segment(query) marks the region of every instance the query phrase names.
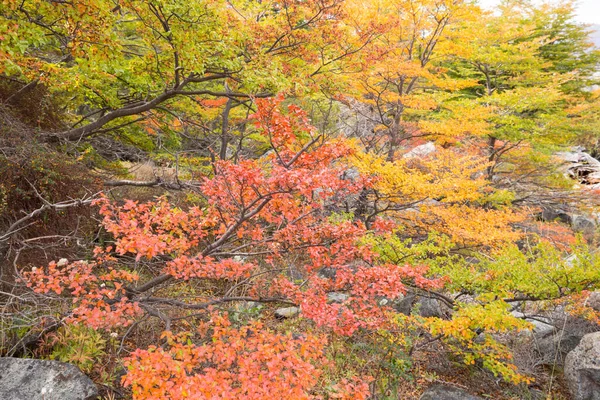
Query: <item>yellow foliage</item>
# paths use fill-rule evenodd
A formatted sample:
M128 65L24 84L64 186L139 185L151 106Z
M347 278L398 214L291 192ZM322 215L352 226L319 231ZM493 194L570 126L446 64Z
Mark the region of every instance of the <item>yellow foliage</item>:
M419 232L424 230L447 234L459 247L471 247L476 246L497 247L520 238L521 234L513 229L512 225L523 220L524 216L509 209L484 209L481 205L486 202L493 190L484 172L489 165L488 161L484 158L466 154L457 154L456 150L438 148L435 153L420 159L401 159L390 163L372 154L358 153L354 159L354 164L363 174L373 177L377 201L392 204L390 208L396 210L407 223L408 231Z
M483 305L475 304L462 304L450 320L444 320L437 318L426 318L425 323L433 335L441 335L452 351L462 356L465 364L472 365L479 361L496 376L501 376L506 380L515 384L531 382L531 379L518 373L516 366L510 363L512 355L507 347L498 342L488 333L481 336L481 340L475 341L479 331L499 333L513 331L519 331L528 328L530 324L511 315L508 311L508 305L502 302L494 302Z
M523 220L525 216L508 209L497 210L493 209L488 210L481 208L466 205L432 206L426 205L421 208L421 213L412 213L415 224L422 227L429 227L434 226L436 231L446 234L451 237L454 242L463 247L483 246L492 247L498 247L522 238L522 233L514 230L511 225Z
M448 102L444 104L444 114L449 114L451 117L438 120L423 120L419 121L419 127L422 131L448 138L455 138L466 135L470 135L482 137L488 135L492 132L493 126L489 121L494 115L495 107L485 104L479 104L472 102Z
M386 161L373 154L357 153L354 159L354 165L364 174L376 178L375 187L379 193L395 201L401 201L405 203L429 199L439 199L443 202L452 203L478 200L484 195L483 190L490 184L485 179L483 173L488 165L487 160L481 157L457 154L454 150L438 148L432 156L418 160L408 159L402 159L391 162Z

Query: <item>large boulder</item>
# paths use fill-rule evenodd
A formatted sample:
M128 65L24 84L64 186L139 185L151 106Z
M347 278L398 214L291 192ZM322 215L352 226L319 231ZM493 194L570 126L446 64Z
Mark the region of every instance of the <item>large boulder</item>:
M348 180L353 182L357 181L360 177L360 172L357 167L352 167L343 172L342 179Z
M597 221L598 217L594 215L585 215L575 214L571 211L565 209L545 207L537 216L537 218L542 221L549 222L559 222L571 225L574 231L583 233L587 235L594 234L597 228Z
M597 326L593 323L584 319L570 316L563 307L559 307L543 315L526 315L517 311L510 313L515 317L523 319L532 324L532 329L524 332L521 336L524 336L528 340L535 351L536 355L536 364L541 365L554 365L563 366L567 354L576 348L583 336L597 330Z
M470 394L460 389L448 385L438 384L428 388L422 395L419 400L483 400L483 398L476 396Z
M417 146L412 149L402 156L404 159L421 158L433 153L436 151L436 145L432 142L427 142L427 143Z
M56 361L2 357L0 361L0 399L15 400L32 400L36 399L51 400L89 400L96 399L98 395L98 390L91 380L74 365Z
M554 333L556 329L555 326L550 318L538 317L529 317L521 312L517 311L510 312L514 317L526 320L528 322L532 325L532 331L541 338Z
M331 292L327 293L327 299L328 303L344 303L350 297L348 294L339 292Z
M566 356L564 371L565 378L574 400L600 400L600 332L595 332L586 335L582 338L578 346Z

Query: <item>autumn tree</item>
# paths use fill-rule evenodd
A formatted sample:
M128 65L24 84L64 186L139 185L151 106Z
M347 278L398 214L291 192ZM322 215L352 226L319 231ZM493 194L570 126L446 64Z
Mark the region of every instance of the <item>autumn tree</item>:
M441 281L424 277L427 268L377 263L368 247L360 245L359 240L365 231L364 226L331 210L338 198L355 193L357 185L342 178L343 158L351 153L351 148L340 142L327 143L308 125L303 112L292 105L284 114L276 101L259 101L259 112L253 117L258 129L272 147L269 155L260 160L241 160L237 165L225 160L216 163L214 177L206 179L201 189L205 201L202 206L184 210L173 207L164 200L142 204L131 201L119 206L105 199L99 201L104 227L115 239L114 245L96 249L94 261L60 262L24 273L25 279L36 292L66 296L73 308L65 315L72 323L83 323L96 329L114 329L129 325L144 313L160 319L167 331L174 330L177 321L188 318L206 320L212 308L231 303L243 302L295 304L301 307L302 314L318 326L341 335L350 335L360 329L374 329L386 320L386 308L376 300L382 295L392 299L404 291L404 282L412 282L419 287L435 288L441 285ZM153 373L160 374L158 368L175 368L175 362L188 372L183 379L202 364L201 348L180 348L175 345L172 356L153 350L137 353L141 359L130 365L146 364L156 357L166 360L152 369ZM160 389L149 383L132 368L132 374L123 382L134 385L136 395L141 398ZM264 345L278 347L274 342L284 340L264 333L265 338L247 348L256 358ZM307 353L303 350L315 344L299 343L298 354L291 352L290 357L316 362L319 352ZM328 302L327 292L344 290L350 297L342 304ZM190 284L190 298L180 298L169 295L173 287ZM315 384L313 377L307 374L304 385L299 382L298 393ZM247 398L257 398L267 393L248 386ZM240 366L239 377L230 378L242 382L242 388L252 384L243 377L244 367ZM128 255L134 256L138 266L131 270L125 262ZM220 284L211 289L201 289L197 284L210 281ZM222 350L208 350L216 357L227 348L226 341ZM271 373L285 373L286 362ZM259 327L238 333L244 338ZM225 391L223 399L236 393ZM272 391L282 390L275 384Z
M575 240L568 228L556 228L557 235L562 230L562 240L550 239L558 249L543 245L522 252L509 246L525 235L518 229L528 225L526 213L514 209L513 202L536 204L563 201L567 198L557 187L545 152L573 138L571 129L564 125L573 124L574 97L567 95L566 84L572 78L551 72L553 65L540 54L548 39L542 35L536 21L544 13L518 2L505 2L500 15L483 13L476 21L465 19L447 28L436 49L445 56L437 61L440 67L445 66L458 89L446 97L430 93L428 100L439 100L429 113L420 113L415 134L430 135L449 148L431 145L426 152L409 152L396 159L361 153L356 159L355 166L373 179L371 189L363 192L356 209L358 217L367 221L376 215L387 219L396 226L388 238L370 239L384 258L396 263L408 261L427 263L442 276L452 277L451 281L458 284L452 291L457 298L475 296L476 304L462 303L441 292L432 293L415 291L417 296L433 297L456 312L449 320L432 319L421 322L435 338L444 341L457 353L466 352L466 363L480 362L497 373L518 381L522 379L515 368L497 360L510 360L509 350L482 331L525 329L525 325L508 312L513 307L527 308L528 302L543 302L574 295L568 288L533 294L538 274L557 274L565 265L560 259L561 251L589 251L575 248ZM488 269L488 265L477 265L482 255L492 258L518 282L531 282L533 287L512 287L510 295L481 291L463 278L480 270L491 281L501 276ZM533 269L512 269L503 255L515 251L541 259ZM585 276L581 282L597 282L593 267L580 265L573 276ZM401 331L419 323L402 317L396 319ZM553 187L554 191L532 191L527 185ZM488 316L489 325L479 323L482 315ZM497 180L499 172L506 181ZM375 137L383 141L385 133ZM546 238L529 240L545 242ZM580 110L592 108L579 105ZM467 355L472 351L479 356Z
M407 375L423 375L426 350L479 369L515 385L534 379L518 368L504 337L531 328L524 314L557 306L591 320L600 320L584 301L587 293L600 288L599 260L593 249L567 226L534 220L542 195L557 200L559 174L536 174L560 144L597 139L589 131L598 124L598 92L588 91L598 55L588 51L585 29L570 22L570 5L534 7L523 1L507 0L498 13L489 13L463 0L336 1L87 1L58 2L35 0L0 4L0 124L3 178L0 182L0 249L16 280L0 293L10 338L2 341L2 354L59 359L77 364L95 379L135 399L219 398L360 399L397 395ZM130 166L154 163L145 177ZM425 301L438 306L439 312L425 312ZM159 163L169 175L155 175ZM39 257L23 257L32 248Z
M369 131L357 132L359 136L368 150L386 154L387 161L393 161L400 145L410 143L410 139L426 136L425 132L420 131L418 123L423 114L435 109L440 99L435 93L451 92L464 87L465 83L450 76L447 70L434 61L445 56L438 48L439 42L444 40L448 28L476 10L471 8L464 1L447 1L443 0L421 1L408 0L397 2L373 2L362 12L364 17L379 20L381 25L381 34L373 41L357 66L360 72L350 76L354 89L346 99L347 104L357 114L358 118L369 121Z
M72 118L71 124L58 132L45 132L45 140L65 139L75 141L98 134L117 131L146 119L172 121L203 113L207 100L222 99L222 131L227 131L230 108L242 104L251 96L260 97L288 90L301 94L319 88L320 76L334 68L337 61L356 52L368 41L371 34L349 35L343 23L344 11L340 2L239 3L213 2L93 2L84 1L55 3L43 1L27 2L5 3L0 11L3 19L2 72L22 82L22 91L39 84L44 84L64 99Z
M598 107L593 89L598 83L597 72L600 66L600 52L594 46L590 39L590 28L584 25L574 22L575 5L569 1L564 4L540 9L536 19L538 35L545 37L543 44L540 48L540 56L549 64L547 70L552 73L557 73L564 77L564 82L561 86L561 90L569 95L568 116L568 122L562 125L561 130L569 132L573 135L592 152L596 152L597 145L592 138L597 130L596 119L590 115Z
M340 61L357 53L372 37L372 32L355 30L341 2L248 3L167 1L147 2L79 1L73 2L25 1L3 3L0 7L0 71L2 114L6 120L3 146L11 149L3 168L12 169L17 165L26 169L29 183L22 179L3 182L8 187L15 186L33 200L14 212L32 216L27 218L6 215L5 241L14 241L13 248L23 247L23 240L56 235L68 237L69 230L34 236L25 225L33 223L39 228L39 217L55 209L63 210L66 204L78 204L40 184L46 178L64 188L57 176L67 176L53 163L29 165L30 160L50 159L36 154L56 152L57 158L66 157L74 171L94 169L84 190L70 193L86 203L104 185L114 188L154 187L158 190L198 189L202 178L210 169L211 159L236 159L241 156L258 156L266 150L263 139L256 141L247 131L248 116L255 111L251 98L261 98L284 92L297 96L336 90L335 82L328 77L338 72ZM137 163L155 166L143 176L130 173ZM28 126L11 127L15 120L25 118ZM167 172L156 171L163 166Z
M572 5L536 7L520 1L509 1L502 4L499 15L485 13L476 21L468 21L448 35L467 37L464 41L456 40L443 43L442 47L453 53L451 67L463 78L478 83L463 90L460 95L444 103L435 117L423 123L424 130L452 137L463 135L474 137L486 142L480 148L493 164L487 172L492 179L503 159L512 156L501 168L507 173L519 169L535 175L535 162L524 160L523 155L531 154L531 145L542 151L573 139L584 125L574 119L574 110L584 99L574 95L573 84L583 85L590 82L590 73L597 65L595 52L586 52L589 46L585 29L572 21ZM570 68L565 65L567 58L582 68ZM510 167L521 163L521 168Z
M537 35L544 37L540 51L540 56L551 65L547 66L549 71L567 75L570 79L561 88L568 93L577 92L585 97L587 89L598 83L596 75L600 61L599 51L594 46L590 39L590 28L584 24L580 24L574 21L575 6L573 2L568 1L558 5L541 7L535 17Z

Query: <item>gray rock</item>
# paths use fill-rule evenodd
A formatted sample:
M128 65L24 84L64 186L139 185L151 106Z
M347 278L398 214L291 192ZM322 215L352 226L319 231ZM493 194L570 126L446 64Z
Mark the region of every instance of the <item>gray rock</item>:
M564 161L566 165L566 175L571 178L578 181L583 184L591 185L600 183L600 162L594 158L589 154L585 153L582 149L574 149L574 151L557 153L556 155Z
M333 303L342 303L348 299L349 295L344 293L336 292L331 292L327 293L327 298L328 302Z
M582 232L588 234L593 234L597 227L597 217L593 215L584 215L574 214L565 209L557 208L550 208L546 207L536 216L539 220L551 222L557 221L566 224L570 224L573 229L578 232Z
M57 267L63 267L68 265L69 263L68 259L64 258L61 258L56 264Z
M404 159L421 158L435 152L436 150L435 144L432 142L427 142L427 143L415 147L411 150L402 156Z
M544 336L535 336L535 349L540 357L539 364L552 365L556 365L563 366L568 353L575 349L580 342L582 337L581 335L557 331Z
M1 357L0 362L0 399L13 400L32 400L36 399L51 400L91 400L98 398L98 391L94 383L75 366L71 364L55 361Z
M438 384L433 386L432 386L425 391L420 398L420 400L483 400L483 398L476 396L470 394L463 390L447 385Z
M384 306L391 307L395 309L397 309L398 305L402 302L405 297L402 293L398 293L395 297L392 298L388 297L379 297L377 302L380 306Z
M343 179L351 181L355 181L360 177L360 173L358 169L355 167L354 167L347 169L343 174Z
M517 311L510 312L514 317L519 318L525 320L533 325L532 331L536 334L540 336L545 336L553 334L556 329L550 318L545 318L541 317L531 318L522 313Z
M470 257L465 257L465 261L469 264L480 264L481 262L481 260L480 259L475 257L469 256Z
M575 215L572 217L572 221L571 225L574 230L578 232L582 232L588 234L593 234L596 229L596 222L591 218L581 215Z
M403 299L399 301L394 304L394 309L398 312L406 315L410 315L412 311L413 307L417 300L417 297L413 294L407 294Z
M582 337L586 334L596 330L592 324L580 318L574 318L568 315L563 308L559 307L543 315L530 316L517 311L510 312L512 315L518 318L523 319L533 325L532 329L526 331L521 334L529 339L536 356L535 361L536 365L542 365L563 366L565 361L566 355L578 345Z
M564 374L570 391L574 400L600 400L600 332L595 332L586 335L582 338L578 346L566 356Z
M337 270L336 268L328 267L324 267L319 270L318 275L323 278L328 279L335 279L337 274Z
M422 297L417 304L418 306L419 314L423 317L430 317L447 318L450 316L451 312L450 308L440 301L432 298L428 298Z
M588 297L586 301L586 304L593 309L598 312L600 312L600 292L596 291L591 293Z
M451 315L452 311L449 307L437 299L418 296L413 294L409 294L402 299L402 300L395 303L394 307L397 311L406 315L410 315L411 313L416 312L421 316L426 317L430 317L447 318Z
M570 147L569 151L559 152L556 153L556 156L561 159L565 162L570 163L578 163L581 157L581 153L585 153L585 148L581 146L575 146L571 148Z
M556 221L568 224L572 224L572 217L566 210L560 209L544 208L538 216L539 219L543 221L552 222Z
M564 307L557 307L551 310L547 310L543 315L529 315L516 311L510 312L513 316L523 319L529 322L533 325L532 329L523 332L517 336L528 339L531 348L535 351L535 361L536 365L540 365L563 366L568 353L577 347L582 337L589 333L595 332L599 328L595 324L582 318L574 317L568 314Z
M280 319L291 318L299 314L301 308L297 307L287 307L285 308L280 308L275 311L275 317Z

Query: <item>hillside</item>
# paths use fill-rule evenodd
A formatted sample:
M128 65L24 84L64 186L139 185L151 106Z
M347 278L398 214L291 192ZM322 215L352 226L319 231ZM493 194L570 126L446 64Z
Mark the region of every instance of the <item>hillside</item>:
M589 51L589 36L563 1L540 5L507 0L494 12L485 12L470 0L32 0L0 2L0 398L59 400L90 398L140 400L421 400L446 398L495 399L600 399L600 139L600 93L590 90L600 66L600 52Z

